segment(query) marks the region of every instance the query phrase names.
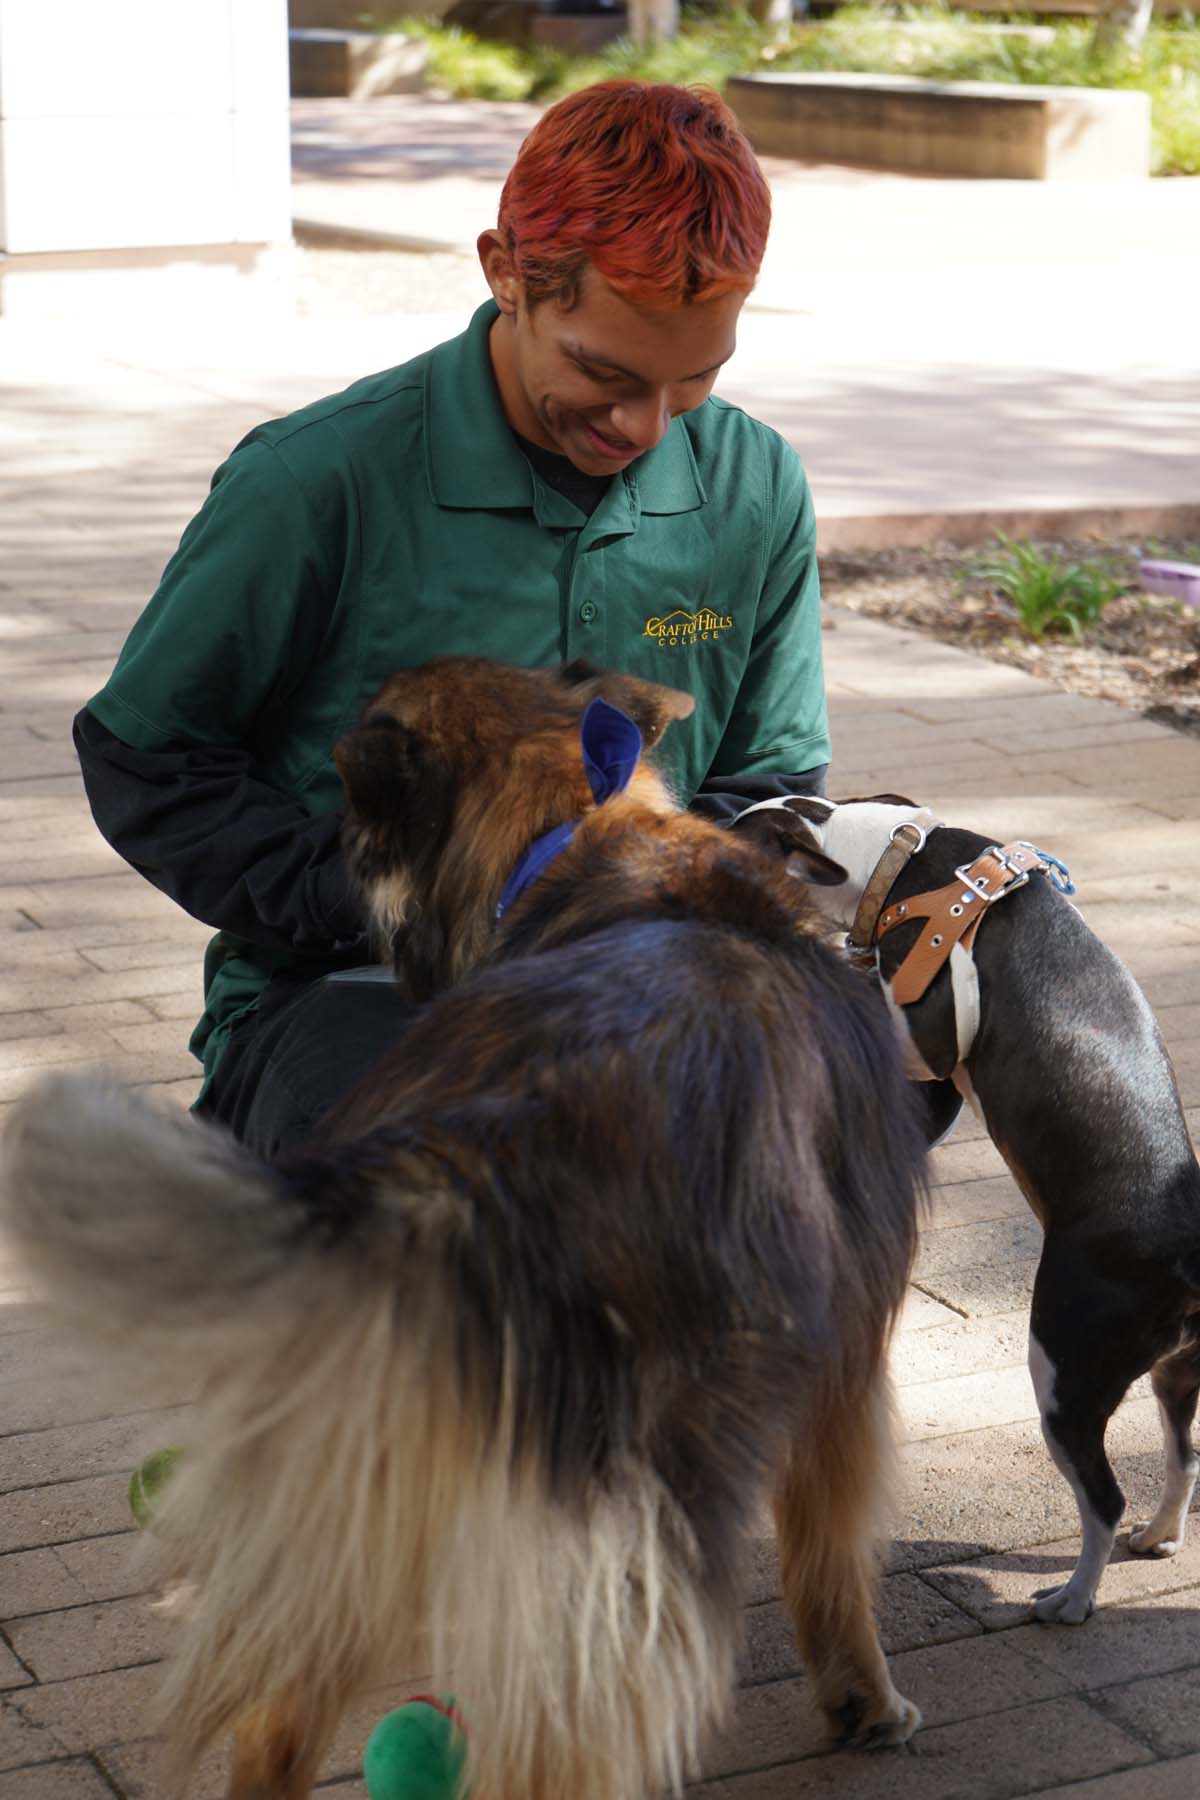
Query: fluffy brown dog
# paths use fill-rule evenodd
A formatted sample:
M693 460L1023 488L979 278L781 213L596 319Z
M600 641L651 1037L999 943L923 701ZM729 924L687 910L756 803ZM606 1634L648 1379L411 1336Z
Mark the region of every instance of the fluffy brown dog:
M453 658L396 676L336 753L348 795L348 853L407 990L430 1000L404 1039L307 1150L265 1168L221 1135L85 1081L57 1078L24 1106L10 1136L7 1220L46 1286L90 1329L202 1380L204 1391L160 1525L174 1573L195 1586L168 1692L174 1739L186 1756L238 1726L233 1793L242 1800L306 1795L343 1704L406 1654L452 1685L471 1726L469 1781L487 1800L634 1800L680 1782L729 1703L738 1633L739 1565L761 1502L774 1493L785 1595L818 1700L839 1736L899 1743L919 1719L891 1685L873 1623L874 1548L886 1498L889 1444L885 1349L913 1252L923 1152L891 1027L867 984L841 965L783 863L677 808L649 766L597 806L581 755L581 719L598 693L631 714L650 743L692 702L651 684L577 668L557 675ZM495 922L511 871L536 837L577 820L565 848Z

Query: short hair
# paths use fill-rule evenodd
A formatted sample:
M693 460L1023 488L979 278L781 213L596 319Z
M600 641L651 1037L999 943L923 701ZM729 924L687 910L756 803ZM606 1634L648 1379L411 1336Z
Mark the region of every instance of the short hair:
M531 305L551 297L572 305L588 263L631 305L662 310L752 287L764 254L770 221L770 193L748 141L720 96L706 89L614 79L583 88L552 105L524 141L501 194L498 226Z

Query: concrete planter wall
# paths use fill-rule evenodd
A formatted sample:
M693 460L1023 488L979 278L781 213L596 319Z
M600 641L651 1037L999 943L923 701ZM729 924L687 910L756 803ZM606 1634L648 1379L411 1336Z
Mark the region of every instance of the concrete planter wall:
M757 150L817 162L838 162L909 173L1019 179L1048 179L1147 176L1150 162L1150 97L1133 91L962 82L945 83L888 75L780 73L737 77L728 84L727 97Z
M203 248L205 267L214 267L213 249L224 248L243 267L253 247L284 244L291 238L286 0L237 0L232 6L198 0L0 0L0 241L6 285L21 268L14 260L87 257L92 270L104 256L152 253L179 246Z

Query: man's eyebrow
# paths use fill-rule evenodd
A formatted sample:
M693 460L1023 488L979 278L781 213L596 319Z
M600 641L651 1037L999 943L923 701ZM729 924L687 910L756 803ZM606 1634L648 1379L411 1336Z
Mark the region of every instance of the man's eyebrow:
M591 351L577 341L568 341L564 345L567 354L575 361L601 367L640 383L645 383L642 376L602 354ZM702 371L680 378L684 381L694 380L720 369L732 355L732 350L728 357L722 358Z

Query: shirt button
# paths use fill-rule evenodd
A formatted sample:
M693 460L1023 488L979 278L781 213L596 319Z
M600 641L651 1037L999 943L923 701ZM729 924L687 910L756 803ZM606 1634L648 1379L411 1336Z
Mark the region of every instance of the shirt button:
M579 607L579 617L585 623L589 623L596 617L597 611L596 605L590 601L586 601Z

